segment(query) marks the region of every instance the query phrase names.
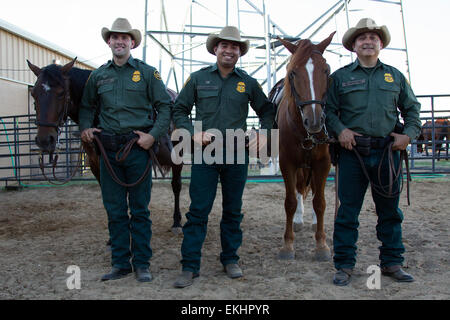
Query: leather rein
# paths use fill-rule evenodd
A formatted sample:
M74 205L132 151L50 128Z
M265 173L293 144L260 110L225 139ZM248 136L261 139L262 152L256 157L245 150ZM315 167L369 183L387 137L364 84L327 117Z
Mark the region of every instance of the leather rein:
M162 172L161 166L158 161L155 153L151 147L148 151L150 155L145 169L141 177L133 183L129 184L122 181L118 178L110 162L106 151L100 139L97 134L94 134L94 139L98 146L102 156L107 169L110 175L115 182L120 185L124 187L133 187L141 183L147 176L149 174L152 162L153 161L160 170ZM139 139L139 137L134 137L121 147L121 149L116 153L115 158L116 161L121 162L125 161L131 150L133 146ZM157 143L157 141L154 142Z
M411 180L411 178L408 161L408 154L406 150L400 150L400 159L398 168L396 171L393 156L393 152L392 147L394 142L390 142L385 146L377 171L379 184L377 184L371 180L368 173L363 160L361 156L358 151L354 147L353 149L360 163L363 172L365 176L368 180L370 184L373 191L379 195L386 198L394 198L398 197L401 193L403 189L403 162L405 162L406 173L407 189L407 201L410 206L410 200L409 183ZM389 181L387 185L382 185L381 182L382 163L387 152L388 158L388 165ZM393 192L393 185L398 182L400 186L398 191Z

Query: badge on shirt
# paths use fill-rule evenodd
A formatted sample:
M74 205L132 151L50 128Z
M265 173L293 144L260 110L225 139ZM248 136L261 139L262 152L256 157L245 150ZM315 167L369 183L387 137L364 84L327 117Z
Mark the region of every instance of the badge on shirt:
M238 82L237 85L236 90L241 93L244 93L245 91L245 83L243 82Z
M132 76L132 81L135 82L139 82L141 80L141 76L140 71L136 70L136 72L135 70Z
M390 83L394 82L394 80L391 74L389 73L385 73L384 76L385 81Z
M161 75L160 74L156 69L154 72L154 76L157 80L161 80Z

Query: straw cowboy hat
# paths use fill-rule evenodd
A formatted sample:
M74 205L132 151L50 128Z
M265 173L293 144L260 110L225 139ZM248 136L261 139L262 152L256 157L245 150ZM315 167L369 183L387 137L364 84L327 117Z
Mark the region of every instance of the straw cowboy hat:
M369 18L363 18L358 22L356 26L347 30L342 39L343 46L350 51L353 51L353 43L357 36L363 33L368 32L374 32L378 34L380 38L383 43L383 48L387 47L391 39L390 33L385 25L381 26L378 26L373 19Z
M214 47L216 46L219 41L224 40L238 42L240 46L241 56L244 56L248 52L249 46L249 40L242 41L239 30L233 26L225 26L218 35L216 34L210 34L207 39L206 44L207 49L209 53L215 55L214 51Z
M140 31L136 29L132 29L132 28L128 20L124 18L117 18L113 23L110 31L107 27L102 27L101 33L104 40L107 43L109 39L110 34L114 32L121 33L129 34L135 42L135 46L131 49L138 47L141 41L141 35Z

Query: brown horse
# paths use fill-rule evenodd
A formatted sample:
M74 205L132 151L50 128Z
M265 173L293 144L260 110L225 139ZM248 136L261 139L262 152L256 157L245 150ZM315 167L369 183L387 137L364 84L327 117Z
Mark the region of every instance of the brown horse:
M421 133L417 140L425 142L424 144L420 143L417 144L417 151L421 154L424 150L428 157L428 147L432 147L432 141L435 140L435 151L437 151L438 155L437 159L440 159L441 148L445 138L446 146L446 159L448 160L449 156L448 154L450 135L450 120L446 118L436 119L435 121L429 120L422 126ZM433 127L434 129L434 140L433 137Z
M285 185L286 194L285 199L286 222L284 238L284 245L279 254L280 259L294 259L294 230L293 221L297 206L303 207L302 201L312 189L313 198L312 202L317 221L315 236L316 242L316 260L330 260L330 250L326 243L326 235L324 229L324 214L326 205L324 194L326 180L331 166L328 148L328 137L325 127L325 116L323 108L325 102L329 71L329 67L322 55L324 51L331 42L334 32L327 38L315 46L309 39L300 40L296 45L284 40L279 40L293 54L287 67L287 74L284 80L284 87L281 100L278 108L277 121L279 132L279 161Z
M37 79L31 93L35 102L37 133L35 141L42 153L48 153L51 158L55 150L57 140L61 128L69 116L75 123L79 123L78 113L85 84L91 72L91 71L73 67L77 58L63 66L58 66L54 64L41 68L37 67L27 60L29 67L37 77ZM164 175L172 168L172 189L175 197L172 232L176 233L181 233L181 215L179 207L179 199L181 188L181 176L182 164L173 164L171 157L172 144L169 131L167 135L160 138L158 152L156 156L159 163L162 167ZM83 147L88 157L89 165L91 170L99 183L100 181L100 167L99 157L96 152L93 144L82 142ZM173 101L176 97L176 93L168 88L168 91Z

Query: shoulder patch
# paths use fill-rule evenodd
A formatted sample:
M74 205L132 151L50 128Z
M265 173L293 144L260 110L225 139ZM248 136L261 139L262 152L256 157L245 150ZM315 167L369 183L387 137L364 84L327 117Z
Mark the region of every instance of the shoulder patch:
M185 87L187 83L191 80L191 77L189 76L183 85L183 87Z
M161 77L160 73L156 70L155 70L153 74L156 79L158 80L162 80Z

